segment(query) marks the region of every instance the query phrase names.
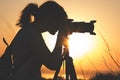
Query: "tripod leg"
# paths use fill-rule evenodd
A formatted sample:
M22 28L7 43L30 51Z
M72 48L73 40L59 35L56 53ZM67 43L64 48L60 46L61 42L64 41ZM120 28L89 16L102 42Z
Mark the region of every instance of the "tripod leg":
M67 57L69 58L66 60L66 80L77 80L77 78L75 70L73 63L73 61L71 57Z
M62 65L62 59L60 63L59 63L54 76L53 80L57 80L58 76L58 74Z
M66 60L66 80L69 80L69 76L70 70L69 72L70 68L69 70L70 67L69 62L70 61Z

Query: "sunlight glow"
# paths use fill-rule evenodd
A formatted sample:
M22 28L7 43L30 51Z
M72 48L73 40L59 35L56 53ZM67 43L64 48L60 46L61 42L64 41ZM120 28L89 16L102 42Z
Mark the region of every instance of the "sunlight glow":
M94 48L95 44L95 43L92 37L91 36L91 35L84 33L86 34L77 33L73 33L73 34L69 36L69 46L70 56L72 56L74 58L79 58L83 56L87 53L88 53Z
M95 48L95 41L93 37L93 36L88 33L89 34L85 33L73 33L73 34L68 36L69 38L69 43L68 41L69 46L69 50L70 56L76 59L81 57L85 55L87 53L89 53L94 50L92 49ZM56 39L57 37L57 32L56 35L52 36L54 35L51 35L47 32L46 32L42 34L46 44L51 52L52 52L55 46Z

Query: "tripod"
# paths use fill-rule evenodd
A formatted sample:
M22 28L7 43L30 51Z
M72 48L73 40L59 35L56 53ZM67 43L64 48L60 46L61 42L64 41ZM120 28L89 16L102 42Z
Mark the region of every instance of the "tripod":
M65 66L66 72L65 70L66 74L66 80L77 80L77 78L74 66L72 57L69 56L69 50L68 46L64 48L63 57L65 59L62 60L61 58L61 62L59 64L57 69L56 70L53 80L57 80L58 74L62 65L62 61L65 60Z

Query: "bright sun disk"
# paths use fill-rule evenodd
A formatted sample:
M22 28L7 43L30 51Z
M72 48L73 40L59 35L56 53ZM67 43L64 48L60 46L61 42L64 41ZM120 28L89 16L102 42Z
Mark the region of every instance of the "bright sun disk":
M88 54L90 50L91 51L94 46L94 41L90 34L85 34L77 33L73 33L73 34L69 36L69 43L68 41L69 45L69 48L70 56L74 58L78 58L84 56L87 52Z

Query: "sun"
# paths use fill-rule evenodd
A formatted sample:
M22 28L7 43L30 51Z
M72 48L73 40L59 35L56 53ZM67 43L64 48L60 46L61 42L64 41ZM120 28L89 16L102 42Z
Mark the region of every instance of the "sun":
M88 52L92 51L95 46L95 42L93 37L91 36L93 35L88 34L84 33L86 34L80 33L73 33L73 34L69 36L69 43L68 41L69 47L69 52L71 57L75 58L79 58L83 56L85 56L85 54L90 53Z

